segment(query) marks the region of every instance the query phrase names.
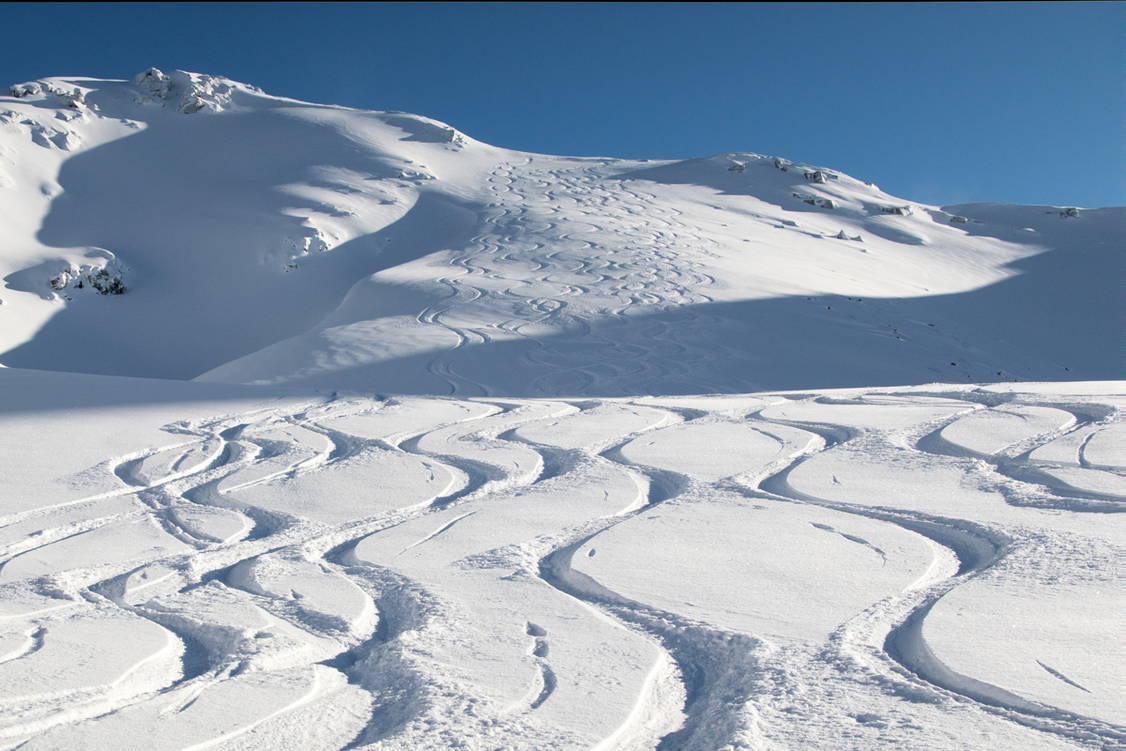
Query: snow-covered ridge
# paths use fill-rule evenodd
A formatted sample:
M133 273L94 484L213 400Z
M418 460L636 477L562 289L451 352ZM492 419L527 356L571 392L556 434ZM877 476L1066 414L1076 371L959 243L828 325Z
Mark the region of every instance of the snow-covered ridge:
M555 157L494 148L428 117L297 102L217 76L149 69L128 82L57 77L15 86L0 101L0 363L91 372L257 382L293 382L427 393L630 394L917 382L1117 377L1120 363L1100 342L1112 336L1116 239L1123 227L1124 210L990 205L936 207L903 200L831 168L748 152L674 162ZM51 280L98 271L103 256L127 270L122 296L63 296Z
M134 101L139 104L155 102L171 106L181 113L189 114L203 110L218 112L230 106L234 92L262 93L260 89L225 78L176 70L167 74L156 68L150 68L133 77L131 84L135 91ZM94 103L86 101L86 95L98 88L61 78L50 78L42 80L13 85L9 89L10 96L33 102L65 107L80 111Z

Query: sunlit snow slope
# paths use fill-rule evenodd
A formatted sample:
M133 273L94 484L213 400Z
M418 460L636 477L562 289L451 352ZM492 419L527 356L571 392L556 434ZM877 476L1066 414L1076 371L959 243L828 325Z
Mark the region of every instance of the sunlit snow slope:
M284 389L0 369L0 747L32 751L213 748L252 750L406 749L679 751L1117 748L1124 740L1120 590L1114 570L1122 552L1122 384L1086 383L860 389L807 393L571 400L303 395Z
M13 88L0 105L0 363L17 367L235 382L308 384L401 393L607 396L918 383L1118 378L1116 301L1124 210L974 205L940 208L903 201L839 172L752 153L675 162L553 157L493 148L425 117L296 102L218 77L148 71L132 82L53 78Z
M219 77L149 70L130 82L59 78L19 85L0 101L0 481L0 750L440 751L792 751L1124 748L1121 562L1126 475L1118 286L1125 210L983 204L940 208L909 203L830 169L747 153L668 163L555 157L495 149L426 117L293 102Z

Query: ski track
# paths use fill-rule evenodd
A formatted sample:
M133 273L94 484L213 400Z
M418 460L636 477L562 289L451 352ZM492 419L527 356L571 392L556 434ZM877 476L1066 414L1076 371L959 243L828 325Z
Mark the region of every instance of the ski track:
M196 552L140 562L112 574L99 567L47 577L39 586L61 590L96 609L118 608L165 627L182 644L181 670L159 693L134 696L111 708L117 712L169 694L185 705L216 684L255 667L252 657L220 649L203 625L153 609L130 592L129 577L158 563L169 570L181 594L216 581L254 607L284 619L301 631L340 645L318 663L341 671L349 682L373 692L372 717L358 732L349 749L392 737L413 717L412 702L426 693L420 667L397 651L396 640L439 614L425 589L387 569L351 562L348 554L358 540L469 500L487 503L492 494L567 477L589 461L613 464L634 476L645 497L637 507L563 531L539 554L536 575L549 585L659 643L676 666L685 697L683 725L662 734L657 749L716 748L762 732L748 708L755 705L772 670L770 652L755 635L728 631L621 596L571 567L574 552L600 534L685 493L701 490L701 481L673 471L633 464L619 450L639 434L621 435L608 444L578 450L553 448L521 439L515 429L555 415L580 415L599 406L599 401L558 402L547 412L514 402L488 402L494 411L468 420L431 426L418 434L384 439L363 438L329 427L334 416L378 413L380 407L357 399L350 405L329 401L286 413L270 412L189 426L198 441L163 450L187 453L210 441L216 443L202 460L185 470L178 459L166 463L172 473L143 484L137 472L156 451L105 463L109 472L123 481L155 523ZM921 626L933 606L952 589L984 573L1004 557L1014 541L1001 532L972 522L888 507L863 507L800 493L786 479L802 462L853 440L859 432L844 425L766 419L754 413L734 417L769 430L773 423L803 430L816 437L809 446L758 476L717 483L753 499L820 506L902 527L950 549L958 561L958 571L919 589L892 594L860 617L864 639L883 632L883 680L919 682L950 693L1006 720L1094 747L1123 740L1121 730L1104 722L1047 706L950 670L928 649ZM330 528L239 506L228 494L281 479L328 471L363 452L366 447L427 457L461 471L466 482L427 501ZM356 584L372 598L379 625L360 640L322 624L274 597L239 589L229 573L242 563L279 553L294 554ZM179 525L172 510L187 503L274 520L267 532L220 544ZM1094 423L1109 424L1112 412L1088 405L1075 411L1075 425L1037 435L987 460L1003 485L1036 447ZM515 477L483 458L467 458L474 440L482 446L518 446L538 454L540 465ZM549 701L559 679L549 662L548 635L540 625L527 623L540 687L528 708L535 711ZM943 427L961 418L962 413L932 426L915 443L914 450L977 462L934 438ZM278 435L278 427L299 429L325 439L318 451L295 439L288 446L259 434ZM401 552L432 542L478 511L469 509L440 525ZM669 419L653 429L710 417L704 409L666 409ZM827 649L841 655L861 648L846 624ZM1105 510L1046 489L1058 508L1073 512ZM51 619L35 620L36 645L9 659L18 660L40 649ZM824 524L816 527L887 556L873 544ZM430 435L460 447L459 452L425 450ZM986 410L976 395L960 392L946 396ZM65 714L69 722L105 713L101 707L84 715L80 708ZM1042 663L1043 669L1066 684L1089 690ZM265 464L264 469L239 482L237 474ZM5 728L7 738L21 735L19 724ZM386 698L391 684L399 693L394 701ZM404 699L402 686L415 687Z
M454 252L449 263L461 273L440 276L438 283L449 290L448 296L417 314L418 323L445 328L456 337L453 347L430 358L426 370L447 384L450 396L491 396L492 389L467 372L475 346L502 341L523 341L531 348L521 356L532 375L525 391L549 396L580 392L600 382L661 382L689 376L690 367L678 374L675 363L691 363L707 356L707 348L694 342L694 332L704 331L711 319L694 311L714 299L706 292L716 281L692 258L706 256L715 242L689 228L676 209L660 209L632 182L604 178L594 166L540 167L530 159L522 164L502 163L489 181L494 197L478 231L464 250ZM675 310L684 317L675 327L656 319L643 334L647 342L660 341L676 356L658 361L636 357L643 347L591 329L587 321L633 322L642 314ZM512 317L484 325L473 322L472 306L487 296L490 310L511 310ZM631 239L622 247L606 247L589 239L607 230ZM589 221L555 219L560 201L573 203ZM573 348L579 344L599 354L591 362L574 362ZM551 298L534 292L546 284L552 285ZM546 181L555 188L544 202L542 186ZM699 384L706 393L714 384ZM554 243L542 240L545 232Z
M338 672L343 682L370 694L370 715L357 719L347 749L395 741L432 706L464 707L462 689L437 691L418 643L450 614L440 594L394 570L355 559L361 541L433 515L431 531L399 549L399 555L438 546L496 499L533 488L568 482L597 467L625 474L639 487L639 503L520 544L529 557L522 574L660 648L675 671L640 691L633 710L606 738L648 738L661 750L771 747L775 697L804 688L790 684L816 663L862 664L853 678L875 693L925 691L991 719L1096 749L1126 741L1122 727L1022 697L1018 687L999 687L949 669L922 636L927 615L946 594L990 572L1023 544L1021 534L1001 525L896 507L895 497L867 506L800 492L788 479L805 462L877 433L893 435L918 459L941 461L1001 495L1014 512L1044 508L1060 514L1117 514L1123 501L1058 481L1044 470L1066 465L1032 459L1037 447L1120 420L1118 409L1095 401L1023 397L977 390L880 392L901 399L946 399L966 409L912 431L867 431L831 422L768 419L755 408L657 406L638 399L636 405L668 415L659 424L577 448L562 448L522 439L518 428L566 416L581 419L601 405L635 402L565 399L601 381L662 382L676 379L675 364L705 356L691 334L711 321L695 312L717 281L680 256L684 247L706 255L710 243L632 183L604 178L593 163L543 169L531 159L494 170L490 211L469 245L450 257L456 272L438 280L449 294L417 315L418 323L448 329L457 341L426 366L457 397L489 408L485 414L418 425L417 430L367 437L332 426L340 417L381 416L392 400L335 396L301 405L165 426L183 442L106 459L100 468L118 487L86 497L0 518L0 529L40 525L35 535L0 543L0 570L82 535L145 519L183 549L137 555L119 563L65 569L10 584L95 615L124 615L158 625L179 645L179 670L139 693L74 694L65 711L27 721L0 711L0 743L15 742L62 725L87 722L166 699L181 713L214 687L244 674L314 665ZM576 550L668 502L688 501L714 491L736 493L748 502L823 508L907 530L948 550L958 569L886 597L839 626L827 643L804 657L756 634L733 631L617 593L572 566ZM371 455L410 459L447 472L452 479L427 497L334 524L242 501L238 494L345 471ZM710 419L740 422L762 430L798 429L810 438L763 469L711 482L672 469L629 461L621 449L643 433ZM1067 424L1031 433L991 454L975 453L944 438L941 431L968 416L1019 403L1046 406L1072 414ZM554 400L501 399L473 376L467 352L501 339L526 341L525 363L537 373L528 389ZM527 619L528 659L538 683L511 730L539 729L548 747L573 747L557 729L534 724L561 689L550 630ZM637 362L638 346L595 331L585 322L596 317L622 321L642 313L677 309L685 316L677 326L657 319L646 333L676 355ZM285 590L287 570L364 593L364 608L333 613ZM194 601L214 603L284 627L288 645L271 650L214 615L190 609ZM2 667L30 658L50 644L53 624L70 617L66 610L28 615L25 643L5 657ZM473 321L472 305L485 296L505 301L513 317L488 326ZM814 529L868 549L887 566L890 554L869 540L825 524L810 522ZM131 501L130 509L82 519L68 511L119 498ZM610 250L585 237L611 226L635 239ZM661 716L661 705L645 706L657 694L682 696L681 719ZM865 405L863 399L787 394L774 401ZM551 204L573 203L585 219L562 222L544 200L544 184ZM599 352L591 362L578 361L559 347L579 341ZM1054 679L1085 693L1091 689L1037 660ZM496 743L466 726L467 749ZM1092 469L1083 454L1094 432L1077 447L1075 467ZM528 241L526 226L554 242ZM271 589L270 571L281 571L282 583ZM564 341L545 345L545 329Z
M957 586L988 571L1009 551L1013 541L999 532L968 521L882 508L863 507L808 495L790 487L786 477L810 456L843 444L857 435L846 427L816 423L774 420L779 423L803 428L820 435L823 444L812 452L798 457L777 471L746 486L752 497L760 496L800 503L808 503L885 521L924 536L950 549L959 563L955 575L924 590L884 602L883 609L895 613L883 640L884 655L933 686L951 691L1020 724L1098 748L1121 743L1126 737L1123 727L1024 699L1010 691L949 670L929 648L922 633L924 619L937 602ZM1024 463L1033 449L1096 421L1108 423L1117 415L1115 410L1097 405L1085 405L1075 412L1076 423L1059 429L1040 433L985 459L997 473L1009 479L1025 468ZM964 414L950 418L915 442L916 450L947 456L966 457L969 453L940 439L941 428L958 421ZM1049 501L1031 504L1075 511L1116 511L1122 508L1113 502L1095 505L1059 495L1056 488L1048 488ZM943 395L990 407L1005 403L1006 399L990 395L959 392ZM1087 690L1039 663L1048 672L1068 684ZM1014 503L1013 495L998 484L1007 502ZM1091 418L1089 409L1100 417Z

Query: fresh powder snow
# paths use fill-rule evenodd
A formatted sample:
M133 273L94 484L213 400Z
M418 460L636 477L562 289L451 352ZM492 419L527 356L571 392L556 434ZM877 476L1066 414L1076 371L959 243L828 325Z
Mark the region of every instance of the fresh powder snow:
M837 170L771 155L736 153L679 161L562 157L497 149L430 117L291 101L219 76L150 69L127 81L56 77L15 85L0 103L0 749L582 749L615 750L1113 748L1126 744L1120 577L1126 468L1119 290L1126 209L982 204L938 207L903 200Z

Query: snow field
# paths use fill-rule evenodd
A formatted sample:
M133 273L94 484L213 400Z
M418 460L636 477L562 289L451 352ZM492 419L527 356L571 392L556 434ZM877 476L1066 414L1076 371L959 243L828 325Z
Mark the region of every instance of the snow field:
M799 749L1119 748L1126 743L1120 668L1123 443L1121 360L1114 347L1123 208L911 204L840 172L752 153L658 162L529 154L491 147L427 117L296 102L221 77L150 69L129 82L64 77L15 86L0 105L0 749L595 749L599 751Z
M1113 384L1081 394L1006 393L956 386L632 400L377 398L346 394L252 401L232 386L225 402L207 384L181 384L176 403L112 407L129 380L52 374L46 385L7 369L0 428L23 431L21 451L45 463L58 432L32 431L18 406L66 383L87 393L89 433L66 437L89 467L58 466L87 478L95 501L72 496L8 515L0 587L0 737L28 748L107 748L140 739L153 747L527 748L959 748L983 742L1029 748L1105 747L1122 739L1114 655L1090 649L1116 644L1114 565L1121 541L1112 496L1072 495L1069 484L1024 480L1021 471L1046 467L1114 474L1105 456L1098 469L1079 463L1079 448L1121 425ZM95 456L95 424L114 425L123 410L142 417L120 428L120 454ZM4 494L29 495L31 478L6 476ZM143 446L160 426L178 441ZM37 543L26 542L29 521L40 527Z

